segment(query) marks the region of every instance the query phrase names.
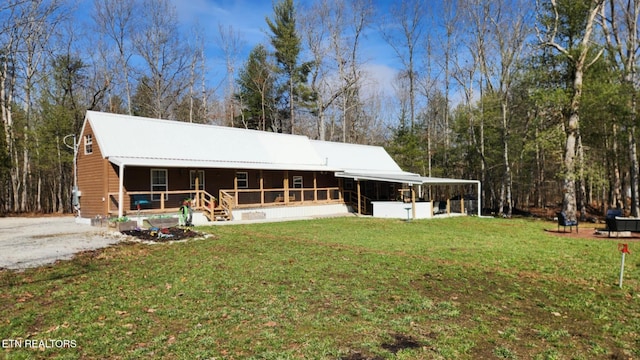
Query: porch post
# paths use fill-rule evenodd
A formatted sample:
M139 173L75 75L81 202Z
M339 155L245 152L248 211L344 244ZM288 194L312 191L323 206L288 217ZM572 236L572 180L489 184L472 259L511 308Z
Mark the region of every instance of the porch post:
M239 195L238 190L237 171L234 174L234 191L235 197L234 195L235 201L234 199L235 204L233 205L238 206L238 201ZM249 181L248 178L248 173L247 176L247 181Z
M195 197L193 207L198 208L200 196L199 189L199 177L200 176L196 175L195 180ZM196 173L197 175L197 172Z
M284 174L283 184L284 190L284 203L287 204L289 203L289 171L285 169Z
M122 162L119 167L119 184L118 205L118 217L123 217L124 213L123 205L124 197L124 168L125 166Z
M317 201L317 173L315 170L313 173L313 180L314 194L314 198L313 200L315 204ZM330 200L330 194L328 193L327 199Z
M261 206L265 205L264 204L265 197L264 188L264 182L263 169L259 170L259 183L261 198Z
M412 218L415 219L416 217L416 199L414 187L412 184L411 190L411 194L412 200L411 198L412 204Z
M357 180L357 196L358 214L361 214L361 187L360 180Z

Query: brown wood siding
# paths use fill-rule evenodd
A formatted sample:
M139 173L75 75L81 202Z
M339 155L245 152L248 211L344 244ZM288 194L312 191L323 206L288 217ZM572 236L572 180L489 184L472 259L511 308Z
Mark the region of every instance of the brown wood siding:
M81 133L77 159L78 181L78 188L81 192L80 202L81 212L81 216L87 218L92 218L99 215L106 215L107 209L106 204L107 196L105 190L106 171L108 162L103 158L95 136L89 123L87 123L82 134ZM92 154L85 154L85 136L90 135L93 137Z
M332 172L318 172L316 176L317 176L317 185L319 188L332 187L337 187L339 186L339 182ZM306 188L306 183L305 186Z
M264 180L264 188L274 188L276 189L284 187L284 181L285 171L272 170L263 172ZM289 176L291 179L291 172ZM291 185L291 181L288 183Z
M118 166L107 161L105 168L104 193L107 198L107 202L110 202L110 208L111 212L117 212L118 206L117 207L118 200L118 196L112 197L108 197L109 193L119 192L119 166Z

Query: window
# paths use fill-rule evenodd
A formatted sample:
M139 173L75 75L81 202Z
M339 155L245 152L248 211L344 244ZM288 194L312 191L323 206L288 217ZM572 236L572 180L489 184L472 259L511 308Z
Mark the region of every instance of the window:
M241 188L244 189L248 188L248 173L246 172L236 172L236 176L237 188Z
M190 173L190 188L191 190L195 190L196 186L196 177L198 180L198 190L204 190L204 184L205 180L204 175L204 170L191 170Z
M293 188L303 188L303 177L301 176L293 176Z
M86 155L91 154L92 154L92 151L93 139L91 134L86 134L84 140L84 152Z
M151 181L152 201L160 201L160 194L153 194L153 192L164 192L168 191L167 169L151 169ZM168 200L168 194L165 193L164 201Z

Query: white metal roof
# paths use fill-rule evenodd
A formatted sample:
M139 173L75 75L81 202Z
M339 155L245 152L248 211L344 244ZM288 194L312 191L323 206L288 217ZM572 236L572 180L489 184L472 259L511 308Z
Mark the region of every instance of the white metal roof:
M278 170L327 171L335 172L336 176L364 180L373 180L411 184L453 184L478 183L478 180L468 180L422 177L418 174L403 171L383 147L312 140L304 136L284 134L209 125L197 124L91 111L87 111L84 128L88 122L93 130L95 139L104 157L118 166L221 168Z
M305 136L289 135L227 127L214 126L107 113L87 111L86 119L94 132L96 140L105 158L118 165L137 166L159 166L176 167L189 166L205 168L281 169L296 170L331 170L325 165L325 160L318 155Z
M319 155L327 161L327 165L333 167L340 169L344 172L361 173L394 174L403 175L413 174L402 170L386 151L383 147L377 146L353 144L311 140L311 143Z

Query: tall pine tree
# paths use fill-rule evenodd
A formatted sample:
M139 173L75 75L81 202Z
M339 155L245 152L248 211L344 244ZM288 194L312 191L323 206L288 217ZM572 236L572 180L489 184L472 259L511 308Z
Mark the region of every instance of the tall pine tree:
M281 72L285 75L287 80L286 87L280 90L283 95L282 99L286 99L288 106L288 115L283 113L284 121L278 127L278 131L290 133L295 133L295 112L297 99L307 100L312 97L305 84L307 76L311 69L311 65L308 63L299 64L299 57L301 49L301 40L297 32L296 27L295 8L292 0L283 0L274 5L274 19L265 18L272 33L270 40L275 50L275 57Z

